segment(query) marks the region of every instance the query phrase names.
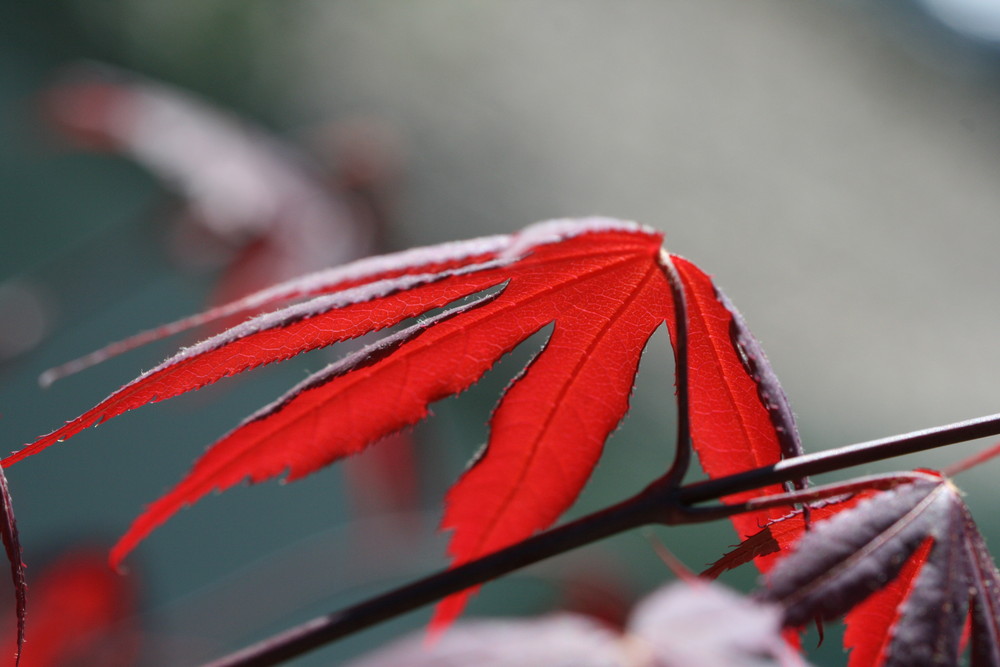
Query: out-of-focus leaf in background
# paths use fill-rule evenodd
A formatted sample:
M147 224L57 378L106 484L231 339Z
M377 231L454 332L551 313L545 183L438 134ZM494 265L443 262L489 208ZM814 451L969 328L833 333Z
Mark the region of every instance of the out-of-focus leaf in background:
M74 545L60 552L47 563L39 563L33 568L29 579L31 602L27 626L28 639L19 662L24 667L66 667L70 665L105 665L109 667L129 667L136 664L143 644L143 631L137 616L139 597L136 579L120 577L107 567L106 556L107 545L85 544ZM0 617L0 654L5 661L15 654L16 640L13 610L8 609Z
M721 585L705 582L677 582L657 590L638 603L622 633L585 615L564 613L529 619L502 619L460 622L430 645L422 635L405 638L352 663L350 667L386 667L405 664L414 667L457 667L474 664L486 667L514 667L518 665L573 665L583 667L763 667L770 665L792 667L805 665L780 636L780 613L776 607L743 598Z

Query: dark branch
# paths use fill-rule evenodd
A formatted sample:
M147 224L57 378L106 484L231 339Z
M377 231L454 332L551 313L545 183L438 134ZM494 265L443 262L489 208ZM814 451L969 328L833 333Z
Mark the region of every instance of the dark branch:
M985 437L1000 435L1000 413L946 425L883 438L784 460L772 465L725 477L696 483L678 489L676 499L686 505L713 500L744 491L784 482L801 477L831 472L869 463Z
M318 618L212 663L209 667L262 667L277 664L348 635L547 558L642 525L655 523L672 525L710 521L729 510L722 508L690 508L694 504L719 499L739 492L785 482L806 476L824 473L979 438L1000 435L1000 414L875 440L785 460L776 464L729 476L678 487L664 484L670 473L652 484L640 494L612 507L551 530L470 563L440 572L338 612ZM792 502L799 495L789 494L794 497L781 500Z

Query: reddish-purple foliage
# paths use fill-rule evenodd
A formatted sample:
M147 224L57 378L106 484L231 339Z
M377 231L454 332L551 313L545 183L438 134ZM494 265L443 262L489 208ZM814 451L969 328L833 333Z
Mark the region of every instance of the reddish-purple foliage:
M919 665L958 664L966 619L971 617L972 665L995 665L1000 657L1000 576L958 491L947 478L926 471L912 481L874 495L824 521L818 522L797 543L794 552L778 562L768 575L760 598L783 606L786 626L803 626L814 618L833 619L853 610L847 640L859 657L855 665ZM867 607L857 608L862 601L874 599Z

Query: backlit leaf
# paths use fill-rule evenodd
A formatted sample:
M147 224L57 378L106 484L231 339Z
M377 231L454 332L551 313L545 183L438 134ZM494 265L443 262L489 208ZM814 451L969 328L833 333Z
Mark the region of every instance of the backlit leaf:
M4 460L6 466L123 412L211 384L227 376L398 324L398 330L326 367L250 417L211 447L179 485L148 508L111 552L115 564L147 534L183 506L245 480L258 482L284 474L293 481L424 418L429 403L465 390L504 355L537 331L550 331L543 349L506 391L491 419L489 444L449 493L443 526L454 531L450 551L458 564L511 545L552 524L573 502L597 462L606 439L625 414L640 356L650 336L664 321L678 335L661 234L635 224L605 219L542 222L517 234L442 245L360 261L289 282L141 336L148 339L206 321L306 297L313 297L253 318L181 352L125 386L76 419ZM746 327L703 272L686 260L674 258L689 306L692 438L704 467L713 478L778 461L795 431L787 405ZM743 517L740 532L754 531L776 512L772 510ZM460 595L439 608L439 623L459 613ZM780 491L774 486L751 495Z
M689 316L690 393L693 445L707 474L715 478L774 463L785 456L802 454L796 428L784 395L763 354L739 315L706 274L684 258L674 257L674 263L683 281ZM757 532L769 521L782 517L788 510L779 509L735 515L732 520L742 540ZM724 502L739 503L756 496L777 494L784 490L779 484L726 497ZM761 394L768 397L768 403L761 401Z

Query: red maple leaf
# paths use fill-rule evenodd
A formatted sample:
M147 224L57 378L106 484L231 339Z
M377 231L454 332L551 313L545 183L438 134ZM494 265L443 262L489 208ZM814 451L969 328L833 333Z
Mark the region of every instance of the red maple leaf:
M313 298L252 319L185 350L126 385L76 419L4 460L5 466L130 409L208 385L224 377L320 347L396 325L442 307L441 312L412 323L325 368L249 418L210 448L181 483L145 511L111 552L115 564L144 537L183 506L245 480L258 482L287 473L288 481L299 478L426 417L428 403L465 390L515 346L542 329L551 329L546 345L506 391L492 417L489 444L449 493L443 526L454 531L450 550L456 563L466 562L517 542L552 524L573 502L599 459L605 440L624 415L642 351L653 332L665 321L676 338L678 326L661 234L637 224L605 219L542 222L517 234L449 244L364 260L279 286L153 332L149 337L299 297ZM784 399L752 337L707 276L685 259L674 258L688 307L691 425L694 445L709 475L715 477L779 461L793 427ZM781 512L771 509L737 519L738 531L744 536ZM439 608L439 622L459 612L463 597L456 596ZM782 490L776 485L753 492L761 496ZM738 503L747 493L726 500Z

